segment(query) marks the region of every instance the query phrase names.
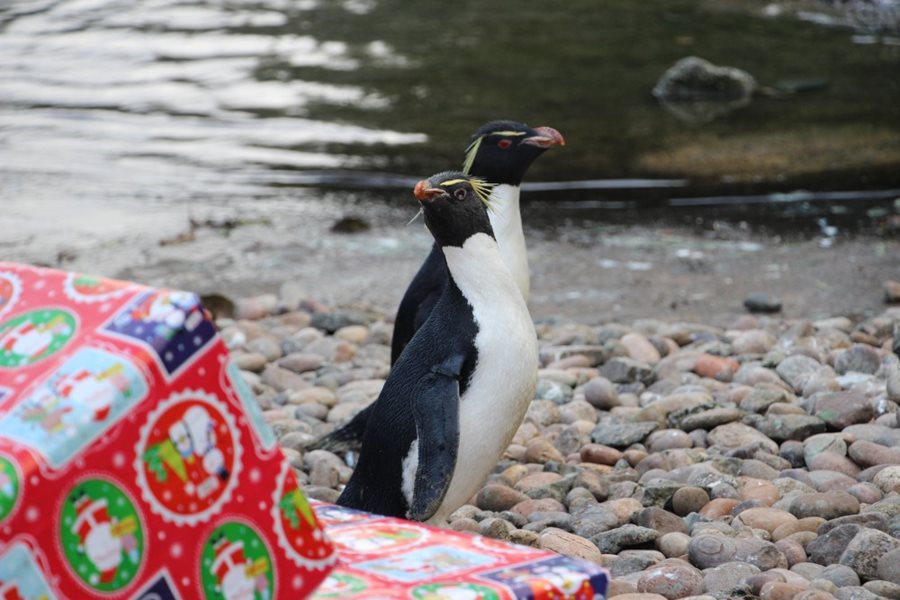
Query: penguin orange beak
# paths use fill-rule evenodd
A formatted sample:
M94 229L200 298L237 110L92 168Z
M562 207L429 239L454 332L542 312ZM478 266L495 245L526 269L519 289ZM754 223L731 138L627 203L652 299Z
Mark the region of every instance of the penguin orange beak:
M429 182L426 180L422 180L417 183L414 189L414 195L419 201L423 203L431 201L436 197L447 193L442 189L429 187Z
M523 143L532 145L543 148L548 148L554 146L565 146L565 141L562 135L554 128L545 126L534 128L539 135L529 137L524 139Z

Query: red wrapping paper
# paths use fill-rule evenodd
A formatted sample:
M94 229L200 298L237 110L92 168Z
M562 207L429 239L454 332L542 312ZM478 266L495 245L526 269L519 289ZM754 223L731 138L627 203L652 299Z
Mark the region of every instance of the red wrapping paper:
M104 597L108 598L265 600L303 597L312 592L334 566L336 556L260 412L213 325L193 294L8 263L0 263L0 600Z
M339 551L340 563L313 595L313 599L373 599L405 598L427 600L584 600L603 599L608 585L608 572L595 564L524 546L509 544L480 536L442 529L394 518L383 517L328 504L314 503L314 507L329 536Z

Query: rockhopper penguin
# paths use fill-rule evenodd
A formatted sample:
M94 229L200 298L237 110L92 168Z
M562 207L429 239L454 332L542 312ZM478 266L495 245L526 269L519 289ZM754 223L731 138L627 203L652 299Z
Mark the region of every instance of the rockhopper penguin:
M490 221L504 261L512 274L527 304L530 291L529 271L519 203L520 186L528 169L535 159L550 147L566 144L563 136L556 130L550 127L531 128L522 123L506 120L487 122L473 134L465 153L464 172L495 184L491 196ZM447 283L448 277L446 263L439 244L435 243L426 259L405 292L396 316L392 342L391 363L395 363L415 332L426 320ZM338 453L357 448L362 439L372 404L342 426L309 445L306 450L323 449Z
M481 180L456 172L445 172L417 184L414 193L422 205L425 222L446 262L449 277L434 307L392 369L370 415L357 468L339 498L338 504L382 514L441 524L479 488L508 445L527 411L537 382L538 352L534 326L517 283L504 261L483 204L488 202L488 188Z
M531 128L524 124L512 121L500 120L486 123L474 133L466 150L463 172L478 177L495 185L491 194L492 210L489 217L503 260L511 272L526 302L530 294L530 282L526 250L519 203L520 187L525 174L534 160L550 147L565 144L564 137L551 127ZM447 282L446 262L436 242L425 261L408 287L398 309L392 340L392 364L395 362L418 328L424 323Z

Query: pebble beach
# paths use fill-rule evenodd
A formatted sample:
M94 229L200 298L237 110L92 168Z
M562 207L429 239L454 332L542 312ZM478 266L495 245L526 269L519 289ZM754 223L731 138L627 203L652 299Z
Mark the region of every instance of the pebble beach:
M758 597L768 600L870 600L900 596L900 363L892 348L900 323L900 307L886 304L882 313L863 319L839 316L816 320L745 314L726 327L648 319L592 325L561 319L537 323L541 364L538 388L523 425L481 490L451 516L449 527L588 560L605 566L612 576L608 596L628 600ZM391 315L378 310L336 309L296 294L258 296L239 301L233 318L218 318L219 329L309 496L333 502L352 473L354 456L304 450L305 445L345 421L376 398L389 372Z

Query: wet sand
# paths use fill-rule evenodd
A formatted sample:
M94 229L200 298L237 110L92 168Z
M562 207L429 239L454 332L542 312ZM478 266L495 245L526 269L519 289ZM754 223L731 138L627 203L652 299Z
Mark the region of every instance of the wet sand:
M148 201L142 204L105 202L89 206L38 200L13 204L6 215L0 252L6 259L134 280L151 285L189 289L204 294L217 292L235 299L279 290L284 283L294 285L306 296L333 306L375 307L391 313L432 242L420 219L407 225L416 208L412 205L364 203L344 194L307 197L295 191L278 198L220 206L208 201L185 205ZM571 222L526 230L532 274L531 314L540 320L563 317L589 323L648 318L695 321L726 326L746 312L741 303L748 293L764 291L783 300L783 317L812 319L834 315L871 315L884 308L883 281L900 279L900 241L859 234L787 240L732 226L704 232L681 226L640 223L626 226ZM331 232L334 222L348 215L362 216L372 227L355 235ZM190 228L189 219L213 225ZM237 226L232 229L214 226L230 221Z

